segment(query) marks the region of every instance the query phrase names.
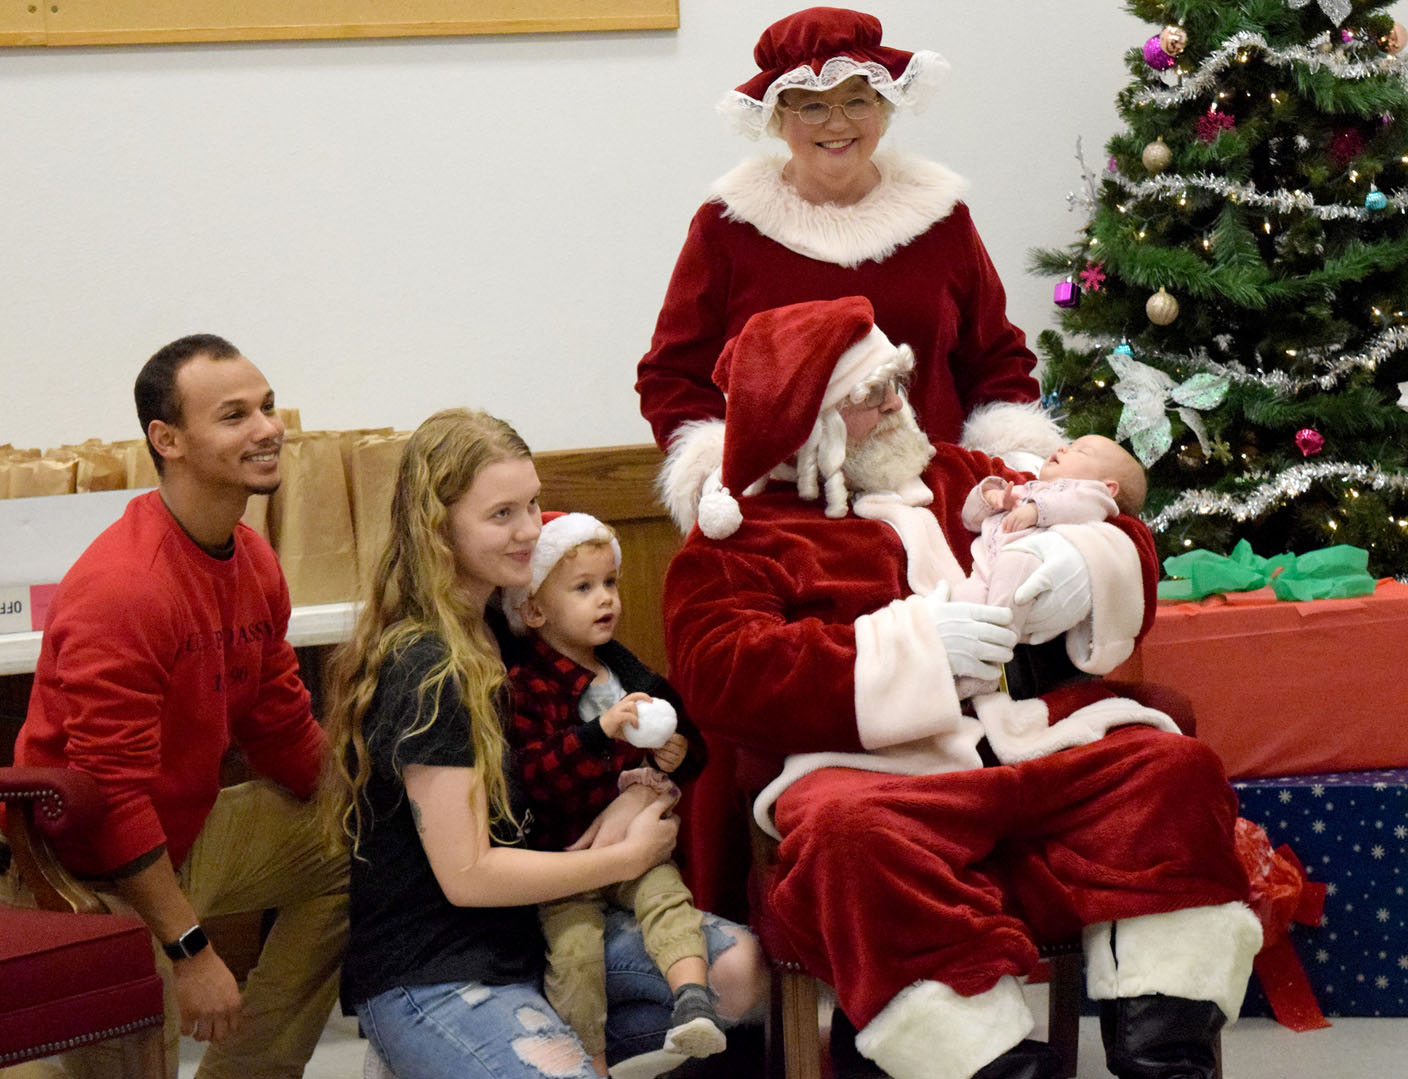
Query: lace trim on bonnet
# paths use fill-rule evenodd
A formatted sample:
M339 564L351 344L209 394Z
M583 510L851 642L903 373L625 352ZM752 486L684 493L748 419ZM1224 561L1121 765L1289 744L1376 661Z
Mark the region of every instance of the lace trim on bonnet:
M968 183L950 168L915 156L893 151L882 151L871 158L881 174L880 184L855 205L817 204L804 200L781 174L788 157L779 154L749 158L714 183L710 197L725 204L727 217L753 226L766 237L803 256L851 268L867 260L882 261L949 215L965 190Z
M719 102L717 108L735 131L755 140L763 134L774 111L779 95L789 89L824 92L857 75L864 77L875 91L899 108L917 112L931 99L950 70L949 62L937 52L923 50L913 53L905 70L896 80L883 65L874 61L862 62L846 56L838 56L827 60L819 73L804 63L773 80L760 101L736 90L729 91Z

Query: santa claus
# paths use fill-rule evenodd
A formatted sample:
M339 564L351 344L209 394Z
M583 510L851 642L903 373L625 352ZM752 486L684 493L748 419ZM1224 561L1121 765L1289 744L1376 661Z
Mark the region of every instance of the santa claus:
M878 329L869 300L851 297L767 310L752 317L721 355L713 376L727 400L721 471L708 482L698 522L668 572L664 608L673 682L710 740L776 759L776 774L753 806L757 821L782 839L769 903L810 971L830 982L858 1033L857 1048L896 1079L1030 1078L1059 1074L1055 1055L1026 1038L1034 1025L1019 983L1037 962L1037 943L1084 935L1089 995L1100 1003L1109 1067L1118 1077L1213 1076L1216 1032L1237 1014L1261 935L1232 839L1237 805L1217 757L1156 711L1090 680L1023 702L998 692L960 700L956 677L994 678L1015 644L1007 609L948 601L972 563L961 508L972 485L989 475L1021 480L1000 461L950 444L930 445L916 427L903 393L913 356ZM1064 636L1074 665L1097 676L1124 660L1151 621L1157 567L1148 530L1123 515L1107 522L1058 526L1022 541L1039 564L1015 599L1033 604L1024 641Z

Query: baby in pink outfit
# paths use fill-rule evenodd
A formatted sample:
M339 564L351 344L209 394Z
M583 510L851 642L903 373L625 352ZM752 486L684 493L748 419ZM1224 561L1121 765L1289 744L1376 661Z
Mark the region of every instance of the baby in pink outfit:
M1035 480L1016 485L995 476L984 478L969 494L962 512L964 524L979 535L972 545L973 566L969 579L954 590L953 599L1013 608L1012 627L1021 641L1029 607L1013 603L1014 593L1041 561L1034 555L1010 548L1011 543L1036 529L1061 524L1080 524L1102 521L1119 513L1136 514L1142 507L1147 488L1143 467L1115 441L1098 435L1085 435L1057 449L1042 465ZM960 698L994 690L997 683L971 678L959 678L957 687Z

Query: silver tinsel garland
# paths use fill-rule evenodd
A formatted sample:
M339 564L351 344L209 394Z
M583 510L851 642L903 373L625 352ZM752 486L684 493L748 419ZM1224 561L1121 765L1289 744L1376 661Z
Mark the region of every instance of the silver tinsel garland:
M1187 101L1200 96L1217 83L1219 75L1248 49L1259 49L1267 61L1281 66L1304 65L1312 71L1327 70L1341 79L1362 79L1388 74L1404 75L1408 64L1402 56L1385 55L1368 62L1343 60L1331 52L1323 52L1316 48L1297 46L1281 49L1273 48L1261 34L1245 31L1230 37L1220 49L1208 56L1196 73L1183 77L1177 86L1167 89L1146 88L1133 94L1131 101L1136 106L1155 104L1165 107ZM1327 34L1321 40L1328 42Z
M1300 212L1325 220L1353 219L1359 221L1367 221L1381 216L1391 209L1408 213L1408 193L1400 191L1385 193L1386 207L1375 212L1364 207L1334 203L1318 205L1311 194L1300 190L1260 193L1253 184L1242 184L1205 173L1172 176L1160 175L1137 183L1121 173L1113 175L1113 181L1133 197L1146 198L1160 195L1183 196L1190 187L1209 191L1251 207L1285 213Z
M1371 339L1359 352L1344 354L1339 347L1329 346L1304 350L1303 355L1323 369L1317 375L1296 379L1281 371L1251 371L1238 361L1223 363L1213 359L1204 348L1190 353L1177 353L1141 348L1138 355L1156 360L1166 371L1184 367L1226 377L1235 382L1256 383L1286 395L1291 395L1313 386L1323 391L1331 390L1353 371L1378 367L1397 353L1408 348L1408 326L1393 326ZM1102 350L1109 351L1124 341L1106 335L1084 334L1083 338Z
M1176 522L1190 517L1212 515L1229 517L1238 522L1261 516L1276 505L1305 493L1314 482L1338 478L1347 483L1357 483L1376 490L1408 491L1408 474L1386 472L1376 466L1338 462L1308 462L1288 469L1279 475L1261 482L1244 497L1202 490L1187 491L1152 518L1146 518L1146 523L1153 532L1163 532Z

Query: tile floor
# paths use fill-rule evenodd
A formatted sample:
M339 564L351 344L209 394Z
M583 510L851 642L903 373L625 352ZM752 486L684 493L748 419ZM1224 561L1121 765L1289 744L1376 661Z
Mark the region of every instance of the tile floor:
M1334 1020L1329 1029L1304 1033L1291 1032L1269 1019L1244 1019L1223 1035L1225 1079L1390 1079L1408 1074L1408 1019L1347 1018ZM318 1049L305 1074L305 1079L358 1079L361 1075L366 1043L358 1038L355 1020L334 1016L330 1021ZM1104 1066L1097 1021L1090 1016L1081 1020L1080 1079L1110 1079ZM182 1039L181 1079L193 1076L200 1052L196 1043ZM1035 1015L1045 1015L1044 988L1033 987L1031 1001ZM728 1079L756 1079L734 1072Z

